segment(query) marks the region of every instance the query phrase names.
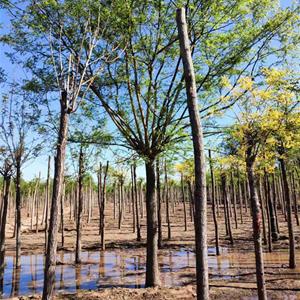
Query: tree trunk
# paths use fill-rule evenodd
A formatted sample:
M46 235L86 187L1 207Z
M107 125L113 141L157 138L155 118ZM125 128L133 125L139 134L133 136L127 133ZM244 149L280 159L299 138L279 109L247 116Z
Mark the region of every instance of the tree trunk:
M160 175L160 165L159 160L157 157L156 164L156 182L157 200L157 207L158 207L157 211L158 217L158 248L161 248L162 246L162 225L161 206L161 194Z
M241 189L240 174L238 169L237 171L237 190L239 201L240 214L241 224L243 224L243 199Z
M276 191L276 187L275 176L273 172L272 179L272 193L274 205L274 211L276 223L276 227L278 236L279 238L280 231L278 219L277 207L277 203L278 197Z
M169 192L170 190L168 184L168 180L167 167L166 162L165 160L164 166L165 180L164 184L166 185L164 187L165 191L164 195L165 194L166 212L166 219L168 230L168 240L172 239L171 238L171 232L170 215L170 206L169 199L170 197Z
M104 250L105 250L105 215L106 197L106 185L109 162L107 161L106 167L104 173L103 184L102 189L102 193L101 212L101 230L100 234L101 238L101 249Z
M16 268L20 268L21 264L20 258L21 252L21 157L17 158L16 169L16 178L15 182L16 188L16 259L15 266Z
M40 179L41 175L39 171L39 175L38 180L36 186L35 200L36 208L36 234L38 233L39 229L39 189Z
M136 219L136 227L137 237L137 241L141 241L141 237L140 220L139 210L138 195L137 185L136 170L136 166L134 163L133 168L133 175L134 191L135 205L136 211L135 209Z
M7 219L8 209L9 196L10 190L11 176L4 176L4 182L5 188L3 198L3 205L1 219L0 243L0 296L3 292L4 285L4 279L5 259L5 239Z
M291 204L290 191L288 183L286 168L286 165L284 159L280 158L279 160L281 167L283 184L284 196L284 198L286 202L286 209L288 226L289 238L289 267L292 268L296 268L295 246L294 231L293 226L293 222Z
M154 164L153 160L146 162L146 202L147 224L147 245L146 268L146 277L145 286L149 287L160 286L160 278L158 264L158 235L157 212L157 207L155 197L155 171Z
M221 177L222 192L224 205L225 222L227 225L227 230L230 242L233 246L234 241L233 240L232 230L231 226L231 222L229 212L228 198L227 189L226 178L226 174L222 172Z
M292 181L293 195L294 212L297 226L299 226L300 225L299 220L298 210L297 195L297 189L295 179L294 173L293 172L291 177Z
M254 167L254 160L247 158L246 162L247 168L247 174L249 183L250 195L250 199L252 210L253 237L255 250L256 270L256 274L258 293L258 300L267 300L264 271L263 252L262 248L261 231L261 211L259 201L257 194L255 182Z
M265 200L266 210L268 225L268 248L269 252L271 252L273 251L272 242L272 234L270 217L269 200L269 193L267 184L265 175L264 178L264 188Z
M183 174L181 172L181 184L182 200L183 204L184 218L184 226L186 232L187 230L187 219L186 208L185 193L183 178Z
M122 222L123 216L123 204L124 200L123 193L123 179L120 179L119 190L118 197L119 199L118 206L119 210L118 208L119 215L118 222L118 228L121 229Z
M76 225L76 244L75 259L75 263L77 264L81 263L81 243L82 227L82 223L81 223L83 215L83 187L84 167L84 157L83 153L82 144L80 148L79 158L79 162L78 183L78 207Z
M266 245L267 245L266 225L265 218L264 201L262 190L262 186L260 176L257 183L258 187L257 193L258 191L258 198L260 202L261 213L262 219L263 237L263 244Z
M43 300L48 300L52 299L53 292L55 279L56 254L57 250L58 214L58 206L61 195L62 186L64 177L64 170L67 140L68 124L69 115L68 115L66 106L67 100L67 93L62 91L61 100L61 110L60 119L59 134L56 148L56 152L54 172L54 176L52 198L51 204L50 219L47 250L44 275Z
M99 166L98 179L98 201L99 217L99 235L101 235L101 215L102 199L102 165L100 162Z
M196 270L197 292L197 299L205 300L209 299L208 268L207 241L207 213L206 182L205 161L203 137L202 129L197 100L197 93L195 77L188 34L185 12L185 8L179 8L176 12L176 18L178 30L181 54L183 62L185 81L186 85L187 101L192 132L194 154L195 174L195 188L194 192L195 214L194 222L195 228L196 250Z
M276 241L278 240L278 236L276 220L275 211L275 201L271 191L271 187L269 178L266 173L265 175L268 195L268 203L270 218L271 231L272 241Z
M131 172L131 197L132 213L132 225L133 233L137 232L136 231L136 225L135 204L134 189L133 166L132 164L130 168Z
M210 170L211 177L211 181L212 199L212 206L213 218L215 230L215 239L216 255L218 256L220 255L219 246L219 239L218 226L218 222L216 213L215 188L215 183L214 172L213 167L211 154L211 150L209 149Z
M61 247L64 247L64 238L65 240L64 233L64 210L65 194L65 183L63 183L63 185L61 197Z
M235 186L234 181L233 172L231 172L231 188L233 203L234 215L235 223L235 227L237 230L238 226L237 214L236 205L236 199Z
M91 187L92 186L91 183L91 179L90 177L89 183L89 187L87 195L88 201L88 223L92 222L91 221L92 213L92 202Z
M114 182L113 187L113 217L115 221L116 217L116 203L117 191L117 187L118 187L116 182Z
M45 223L45 255L47 251L47 244L48 228L49 210L50 188L50 172L51 158L49 155L48 162L47 176L46 189L46 200L45 198L46 206Z
M194 218L194 202L192 189L192 185L191 180L188 180L188 188L189 198L190 208L190 212L191 222L193 222Z

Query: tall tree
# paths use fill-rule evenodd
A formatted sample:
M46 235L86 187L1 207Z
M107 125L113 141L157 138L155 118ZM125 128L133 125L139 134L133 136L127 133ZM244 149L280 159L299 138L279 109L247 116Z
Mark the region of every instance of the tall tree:
M179 8L176 12L176 16L181 54L184 70L187 98L187 105L188 107L192 133L194 153L195 175L194 203L195 205L195 217L194 221L195 227L196 251L197 299L205 300L209 299L208 269L207 244L207 215L206 207L207 203L206 192L206 172L203 135L201 121L198 106L197 91L194 68L192 59L190 42L188 34L188 28L186 19L185 8Z

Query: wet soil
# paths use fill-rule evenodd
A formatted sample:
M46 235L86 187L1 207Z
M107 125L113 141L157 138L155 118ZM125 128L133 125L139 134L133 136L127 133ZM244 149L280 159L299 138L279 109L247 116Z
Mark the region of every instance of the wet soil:
M84 220L82 264L77 266L73 265L76 232L74 220L69 219L69 214L67 210L64 219L66 225L65 229L65 245L63 250L59 242L58 264L56 278L56 299L194 299L196 295L195 284L194 231L193 224L189 217L188 230L184 231L182 205L177 205L171 215L172 229L172 239L164 242L163 249L159 250L159 259L162 284L162 288L148 289L143 288L145 272L145 239L140 244L136 242L136 235L133 231L132 224L132 215L127 211L121 230L117 229L117 219L113 219L112 204L108 205L106 234L107 248L105 252L99 250L100 242L98 231L97 207L93 211L93 217L90 223ZM251 237L251 221L249 216L244 216L244 222L238 221L238 229L232 223L234 242L232 246L225 234L225 226L221 212L219 219L221 253L219 257L215 256L214 245L214 235L212 217L209 213L208 232L210 293L212 299L241 299L248 300L256 299L256 284L253 245ZM22 231L22 266L18 288L16 290L16 282L12 281L13 275L13 258L15 243L13 236L13 215L9 220L7 239L7 256L6 263L4 297L25 295L22 299L27 299L26 295L35 295L30 298L39 300L42 286L43 272L44 230L40 224L37 235L30 227L30 220L24 211ZM268 299L300 299L300 268L288 269L288 252L287 225L283 216L279 213L280 237L279 241L273 243L273 253L267 253L269 247L265 246L265 265L268 294ZM300 267L300 228L295 225L297 263ZM142 218L142 236L145 237L145 218ZM163 235L167 237L167 227L164 222Z

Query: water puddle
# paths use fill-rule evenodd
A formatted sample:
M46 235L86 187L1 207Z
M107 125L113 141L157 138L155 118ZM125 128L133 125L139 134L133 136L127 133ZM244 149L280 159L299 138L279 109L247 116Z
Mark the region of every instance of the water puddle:
M78 290L92 290L100 288L117 286L122 287L139 288L143 287L145 278L145 251L141 250L119 250L96 251L83 251L81 257L82 261L82 265L73 265L75 258L74 253L58 253L58 260L59 262L56 268L56 280L55 287L56 291L74 292ZM43 278L44 256L40 254L34 255L23 255L21 258L21 269L18 274L14 273L14 256L6 256L6 264L4 276L3 298L14 296L41 293L43 286ZM178 250L161 250L159 253L159 266L161 273L161 281L164 286L180 286L195 280L195 255L193 251L189 249L182 249ZM238 278L238 275L232 275L232 268L249 267L254 268L254 256L249 258L249 254L244 257L236 254L228 253L226 249L222 249L222 255L218 257L214 256L214 248L209 249L209 257L210 279L219 280L226 280L234 278ZM281 267L282 257L275 257L275 262ZM272 263L271 259L266 259L267 264Z

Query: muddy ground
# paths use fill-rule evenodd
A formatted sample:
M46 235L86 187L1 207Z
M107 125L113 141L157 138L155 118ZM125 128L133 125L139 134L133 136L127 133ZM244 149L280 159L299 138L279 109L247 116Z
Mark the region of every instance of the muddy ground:
M233 246L225 235L225 227L221 209L219 217L220 243L222 250L220 257L216 258L213 252L214 242L214 228L209 206L208 226L209 262L210 290L211 299L256 299L255 269L253 247L251 236L251 222L248 211L244 216L242 225L238 213L238 228L235 228L233 215L231 219L234 242ZM196 298L195 287L195 266L194 255L189 265L181 268L176 268L177 261L173 259L172 264L173 269L169 271L169 276L173 277L173 281L165 280L162 274L162 287L153 289L135 288L105 288L93 291L82 291L57 293L56 299L189 299ZM268 299L300 299L300 228L295 225L297 268L292 270L288 268L288 240L287 225L283 216L279 211L280 240L273 244L273 252L269 254L267 244L265 248L265 266L268 295ZM110 202L107 208L106 239L108 251L117 250L130 257L132 251L141 257L141 265L145 261L145 218L142 219L142 234L143 240L140 244L136 242L136 236L132 228L132 214L127 210L121 230L118 229L118 221L113 216L113 208ZM172 237L170 241L164 240L163 249L159 250L161 260L169 256L169 250L189 249L193 252L194 244L194 231L193 224L188 216L188 230L184 232L183 211L182 203L171 209ZM44 250L44 231L40 224L38 233L30 229L30 219L24 211L23 215L22 238L22 255L37 254L42 254ZM94 207L92 221L88 223L85 216L82 244L83 251L98 251L100 246L98 231L97 207ZM65 225L65 244L64 248L58 243L60 252L72 252L75 247L75 222L69 218L70 214L67 210L64 217ZM7 255L14 255L15 240L13 236L13 217L12 212L9 221L7 236ZM142 286L144 278L144 272L136 271L136 279ZM163 237L167 237L167 226L163 214ZM32 299L39 299L39 295L30 297ZM28 299L28 297L21 297L21 299Z

